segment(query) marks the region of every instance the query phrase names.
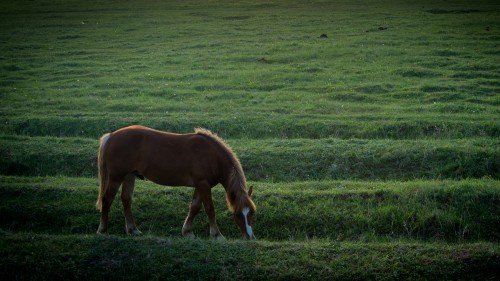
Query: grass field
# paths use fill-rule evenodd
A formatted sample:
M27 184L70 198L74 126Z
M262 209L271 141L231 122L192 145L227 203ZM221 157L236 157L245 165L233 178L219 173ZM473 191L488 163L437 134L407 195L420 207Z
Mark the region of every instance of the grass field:
M400 1L141 1L30 1L0 2L0 280L82 279L93 280L237 279L278 280L499 280L500 256L500 23L500 5L494 1L419 1L413 4ZM256 214L253 225L258 241L242 241L226 207L222 187L213 188L218 222L227 242L209 240L206 215L198 216L194 229L199 239L182 239L180 231L192 192L190 188L157 186L147 181L138 181L134 199L134 213L143 237L129 237L124 234L121 202L116 201L111 212L110 236L95 236L99 215L94 206L97 194L96 159L99 135L133 123L180 133L192 132L194 127L205 127L225 138L239 156L249 181L255 188Z

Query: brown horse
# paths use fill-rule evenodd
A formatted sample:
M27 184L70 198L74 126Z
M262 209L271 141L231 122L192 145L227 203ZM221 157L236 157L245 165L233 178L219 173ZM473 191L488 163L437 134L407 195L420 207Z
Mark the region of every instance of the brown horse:
M102 211L98 233L107 233L109 209L120 186L127 233L136 235L141 233L136 227L131 210L131 201L136 177L144 177L158 184L173 186L185 186L194 187L193 196L189 211L182 228L182 235L193 238L192 225L195 217L198 213L202 203L209 220L210 228L210 235L218 239L224 239L218 228L215 217L215 211L211 193L211 188L220 183L225 187L227 205L234 215L234 219L244 238L253 239L252 220L256 207L251 198L252 186L247 193L246 186L246 179L239 160L228 145L217 136L208 130L197 128L193 134L176 134L159 131L140 126L129 126L101 136L98 159L100 186L96 207Z

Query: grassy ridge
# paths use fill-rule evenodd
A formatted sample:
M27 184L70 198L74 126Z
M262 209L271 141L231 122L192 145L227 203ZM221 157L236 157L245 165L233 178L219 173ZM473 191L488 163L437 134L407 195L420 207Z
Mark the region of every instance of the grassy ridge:
M498 241L500 237L500 211L499 206L500 190L495 180L465 180L460 182L450 181L383 182L322 181L318 182L272 183L251 182L255 187L255 200L259 210L253 225L258 238L266 240L288 240L299 241L313 238L334 240L368 241L398 238L453 241ZM93 179L63 178L36 178L2 177L0 193L2 208L1 228L8 231L56 234L93 234L97 228L99 215L94 206L97 195L97 181ZM134 196L134 208L139 228L147 234L158 236L178 236L187 211L193 189L181 187L163 187L144 181L139 181ZM225 196L222 187L216 187L213 192L221 231L229 238L238 238L239 234L225 205ZM114 202L111 215L110 230L112 234L124 234L122 207L119 199ZM202 237L208 236L205 215L201 214L197 221L195 231Z
M411 242L371 243L347 243L310 241L306 243L280 242L257 242L249 243L238 241L224 242L170 238L166 239L150 236L139 238L88 236L78 236L0 233L0 247L3 259L0 265L0 277L4 280L20 280L82 278L86 280L135 280L145 278L149 280L191 279L244 280L367 280L373 279L402 280L422 279L433 280L477 280L482 279L497 280L496 270L500 264L498 244L480 243L450 246L446 244L436 243L426 244ZM191 257L187 261L186 254Z
M139 124L166 131L185 133L192 132L194 127L206 127L226 138L249 138L253 139L274 138L310 138L314 139L334 137L344 139L358 138L363 139L440 139L473 138L481 137L488 138L495 138L500 136L500 125L496 122L492 122L498 115L484 116L469 115L457 117L449 114L444 115L440 114L393 116L384 113L367 116L363 114L351 114L347 116L335 116L324 114L289 114L285 115L261 112L225 114L217 113L161 113L155 114L151 113L125 114L75 113L38 116L8 117L0 126L0 131L7 134L38 136L75 137L98 138L103 134L131 124Z
M488 139L444 140L421 140L417 141L405 140L342 140L333 138L316 140L302 139L230 140L229 143L240 157L248 178L257 181L286 181L332 179L381 179L450 178L454 179L492 177L496 179L500 178L500 152L497 148L499 144L498 140ZM6 175L25 175L38 176L43 175L93 176L97 174L96 160L98 141L92 139L72 138L36 137L2 136L0 140L0 173Z

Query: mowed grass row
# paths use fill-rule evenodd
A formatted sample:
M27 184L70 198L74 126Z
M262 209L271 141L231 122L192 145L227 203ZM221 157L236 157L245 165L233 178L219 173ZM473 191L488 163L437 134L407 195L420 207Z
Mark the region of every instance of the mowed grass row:
M320 138L361 139L450 139L483 137L488 138L500 138L500 122L496 122L498 114L480 116L471 114L457 116L452 114L412 114L392 115L388 112L347 114L318 114L314 113L294 114L286 114L271 112L261 112L241 111L237 113L227 113L222 109L218 112L164 113L138 112L132 113L72 112L47 113L38 115L27 115L20 117L5 117L0 126L0 133L15 135L98 138L105 133L133 124L139 124L160 130L181 133L191 133L195 127L203 127L209 129L227 139L240 138L258 139L279 138L305 138L316 139ZM168 103L168 101L162 101L157 104ZM332 113L337 109L332 108Z
M280 241L306 241L312 239L335 241L384 241L403 239L427 241L469 242L488 241L500 241L500 187L497 180L486 180L383 182L349 181L320 181L281 183L250 182L255 190L254 200L258 209L253 224L255 234L259 240ZM79 234L84 235L93 235L97 229L100 215L95 206L98 189L98 179L54 177L33 178L15 177L1 177L0 198L2 203L0 227L3 231L61 235ZM144 234L163 237L179 237L192 195L192 188L180 187L163 187L147 181L138 181L134 195L133 209L138 226ZM229 239L242 238L225 203L225 192L220 185L213 189L218 221L222 233ZM114 235L125 235L122 206L118 195L110 214L110 233ZM195 223L194 233L201 238L209 238L207 217L201 212Z
M330 138L320 139L264 139L260 140L244 139L232 139L228 141L240 159L248 179L256 181L287 182L310 180L338 179L393 180L430 179L438 178L455 179L490 177L496 179L500 177L500 158L499 143L497 139L483 138L456 140L345 140ZM95 177L97 173L97 157L98 139L72 138L8 136L0 136L0 174L7 175L40 176L54 175Z
M0 247L2 256L0 266L0 279L5 280L48 280L73 279L96 280L184 280L188 279L211 280L410 280L498 280L497 270L500 265L500 249L497 243L478 243L453 245L442 243L423 243L398 241L382 243L323 242L319 241L297 242L271 242L213 241L158 237L154 236L138 237L83 235L50 235L30 233L17 233L1 232Z

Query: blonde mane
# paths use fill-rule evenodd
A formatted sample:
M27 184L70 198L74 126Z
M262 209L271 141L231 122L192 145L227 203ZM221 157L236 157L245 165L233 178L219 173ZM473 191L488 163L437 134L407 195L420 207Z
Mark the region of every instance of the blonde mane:
M227 187L226 194L226 201L229 209L234 213L241 212L243 208L248 207L255 211L256 207L254 203L251 199L246 189L246 178L244 173L239 159L230 147L218 136L214 133L209 130L202 128L195 128L195 133L207 136L217 143L226 151L229 158L232 163L233 169L230 175L229 179L229 183Z

